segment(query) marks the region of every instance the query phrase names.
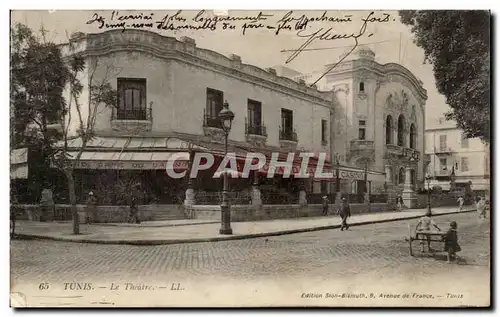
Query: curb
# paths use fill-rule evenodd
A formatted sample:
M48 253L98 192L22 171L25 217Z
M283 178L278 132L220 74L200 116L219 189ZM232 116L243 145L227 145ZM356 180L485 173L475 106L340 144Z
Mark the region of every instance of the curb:
M111 227L116 227L137 228L160 228L177 227L186 226L199 225L208 224L219 223L219 221L202 221L204 222L191 223L169 224L159 224L145 225L137 224L115 223L93 223L94 226Z
M272 232L230 236L215 237L211 238L187 239L150 240L99 240L58 237L54 237L31 234L16 234L15 238L23 240L48 240L79 243L98 244L123 245L133 245L137 246L156 245L166 245L192 243L214 242L225 241L238 240L267 237L310 232L340 228L340 224L332 225L316 227L287 230ZM350 227L399 221L406 220L417 219L422 217L422 215L410 216L402 218L398 218L366 221L349 224ZM447 213L433 214L433 217L443 216L476 211L473 209L470 210L456 211Z

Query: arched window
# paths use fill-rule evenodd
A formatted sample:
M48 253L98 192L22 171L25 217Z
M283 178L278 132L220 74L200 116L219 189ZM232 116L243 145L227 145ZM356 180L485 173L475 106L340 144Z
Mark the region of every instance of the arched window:
M359 90L360 92L364 92L364 82L360 82L359 85Z
M404 184L405 180L405 170L402 166L399 170L399 173L398 178L399 184Z
M393 127L393 123L392 116L390 115L388 115L386 119L386 144L390 144L394 143L392 141L393 136L392 135Z
M397 145L400 146L405 146L405 137L404 132L405 128L405 119L403 115L400 115L398 119L398 130L397 137L398 135Z

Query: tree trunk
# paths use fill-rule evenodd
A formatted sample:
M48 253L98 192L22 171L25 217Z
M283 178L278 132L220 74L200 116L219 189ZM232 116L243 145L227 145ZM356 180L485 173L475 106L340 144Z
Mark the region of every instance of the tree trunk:
M71 211L73 222L73 234L79 234L79 216L77 211L76 202L75 183L73 175L73 171L69 169L65 169L65 173L68 183L68 188L70 204Z

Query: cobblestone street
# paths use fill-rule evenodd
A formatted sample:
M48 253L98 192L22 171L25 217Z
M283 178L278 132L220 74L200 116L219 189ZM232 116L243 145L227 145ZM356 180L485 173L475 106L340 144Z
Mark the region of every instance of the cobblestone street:
M414 242L415 258L408 255L408 243L403 240L408 233L407 224L415 225L416 221L400 221L354 227L345 233L337 229L265 238L218 242L154 246L99 245L49 241L23 241L15 240L11 242L11 273L12 283L19 285L45 282L58 285L68 282L157 281L175 280L184 281L209 280L223 282L253 283L263 280L270 283L293 283L290 281L339 281L355 283L357 288L362 287L361 282L373 286L382 281L395 287L397 283L409 283L415 279L421 282L428 279L444 287L443 282L447 282L449 289L453 289L456 276L489 288L490 229L488 221L479 221L474 213L436 217L435 220L442 230L446 230L451 219L458 221L459 242L463 248L460 255L464 262L460 264L447 264L443 257L420 255L418 242ZM441 244L436 244L435 249L441 248Z

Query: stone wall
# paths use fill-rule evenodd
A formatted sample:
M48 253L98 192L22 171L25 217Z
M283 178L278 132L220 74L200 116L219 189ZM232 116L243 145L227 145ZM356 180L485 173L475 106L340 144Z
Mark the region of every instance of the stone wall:
M322 205L318 204L304 206L296 205L264 205L259 208L254 207L250 205L235 205L231 207L231 220L236 222L241 221L251 221L277 219L284 219L304 217L316 217L322 215ZM188 219L215 220L220 220L220 206L216 205L197 205L186 208L180 205L139 205L140 216L142 221ZM129 214L129 208L126 206L98 206L97 218L94 222L105 223L110 223L127 222ZM17 220L26 220L39 221L41 208L37 205L16 205L11 207L17 210ZM367 204L351 204L351 213L354 214L389 211L388 204L382 203L372 203L368 209ZM56 205L53 219L56 221L70 221L72 218L69 205ZM85 205L76 205L80 216L80 222L84 222L85 210ZM331 205L329 209L329 215L336 214L336 205Z
M138 208L140 215L140 219L144 221L186 219L183 206L179 205L139 205ZM106 223L115 222L127 222L129 215L129 206L97 206L97 218L94 222ZM22 220L28 220L39 221L40 219L41 208L37 205L16 205L10 207L15 209L17 213L17 219ZM54 221L68 221L72 219L70 205L56 205L53 217ZM76 205L80 216L80 222L84 222L85 209L86 205Z
M304 217L316 217L322 215L322 204L304 206L296 205L264 205L258 208L248 205L235 205L231 207L231 221L235 222L277 219L284 219ZM212 220L220 220L220 206L214 205L199 205L186 208L186 213L191 219ZM390 211L386 203L377 203L370 205L369 209L366 204L351 204L351 214L353 214ZM329 214L332 215L336 214L336 208L333 204L329 209Z

